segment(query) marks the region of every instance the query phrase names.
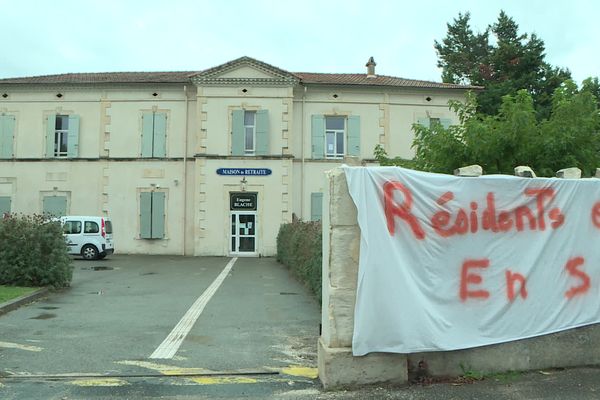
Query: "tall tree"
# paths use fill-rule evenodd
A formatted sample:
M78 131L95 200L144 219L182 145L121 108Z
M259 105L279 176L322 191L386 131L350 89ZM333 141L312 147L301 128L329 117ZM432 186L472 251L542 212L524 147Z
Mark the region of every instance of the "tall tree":
M525 89L531 94L538 119L548 118L552 105L550 99L554 90L570 77L570 71L552 66L545 61L545 49L543 41L534 34L521 34L515 21L501 10L497 21L488 27L481 33L474 33L470 25L470 13L460 14L452 24L447 24L448 30L447 35L441 42L435 41L434 46L438 54L438 67L442 68L442 78L444 82L470 84L486 87L478 96L479 111L488 115L494 115L500 110L503 95L515 95L518 90Z

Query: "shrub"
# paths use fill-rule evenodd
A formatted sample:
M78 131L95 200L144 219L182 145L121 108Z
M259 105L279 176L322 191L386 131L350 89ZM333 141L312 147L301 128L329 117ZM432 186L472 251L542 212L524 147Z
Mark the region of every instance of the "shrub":
M23 286L52 286L56 288L69 286L72 278L73 267L67 251L67 247L63 236L61 224L57 221L53 221L41 215L16 215L12 214L0 219L0 284Z
M322 233L321 222L294 222L282 225L277 236L277 260L288 267L294 275L310 289L320 302L322 285L321 281L322 267Z

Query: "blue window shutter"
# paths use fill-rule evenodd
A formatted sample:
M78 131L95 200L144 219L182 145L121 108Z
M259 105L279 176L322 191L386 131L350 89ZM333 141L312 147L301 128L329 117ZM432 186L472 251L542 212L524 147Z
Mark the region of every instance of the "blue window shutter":
M12 158L14 155L14 139L15 117L11 115L2 115L0 118L0 158Z
M325 117L322 115L312 115L311 120L311 134L312 142L311 140L312 150L311 154L313 159L324 159L325 123Z
M348 131L347 138L348 136L347 150L347 154L351 156L360 156L360 116L349 116L347 122L347 127Z
M167 113L154 113L154 129L153 134L154 138L153 149L153 157L158 157L162 158L166 156L166 137L167 117Z
M232 142L231 146L232 150L232 155L241 156L245 154L245 142L244 119L244 110L233 110L232 115Z
M65 196L45 196L43 199L43 212L55 216L62 216L66 215L67 207L67 200Z
M142 126L141 149L141 157L147 157L149 158L153 156L153 145L154 117L153 113L143 113L142 118Z
M78 157L79 141L79 129L80 117L77 115L69 115L68 120L67 156L70 158Z
M317 221L322 219L323 199L323 193L318 192L315 192L311 193L311 221Z
M47 122L46 147L46 158L52 158L56 156L54 154L55 150L55 141L56 119L56 115L48 115Z
M140 195L140 238L151 238L152 236L151 232L152 214L151 216L152 208L152 192L141 192Z
M420 118L417 120L417 124L421 125L427 128L431 127L430 126L430 122L429 118Z
M257 155L269 155L269 123L268 110L258 110L256 113L256 125L255 138L256 136L255 153Z
M152 232L151 237L154 239L160 239L164 238L165 234L165 193L163 192L152 192Z
M10 213L11 211L11 197L5 196L0 196L0 219L6 213Z
M446 129L448 129L452 123L452 120L448 118L441 118L440 120L440 124Z

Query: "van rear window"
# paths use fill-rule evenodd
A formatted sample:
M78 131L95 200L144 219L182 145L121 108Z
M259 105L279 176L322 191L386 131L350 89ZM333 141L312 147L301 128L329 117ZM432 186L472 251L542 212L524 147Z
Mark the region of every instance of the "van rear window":
M111 221L106 220L105 223L105 232L108 234L112 234L113 232L112 224Z

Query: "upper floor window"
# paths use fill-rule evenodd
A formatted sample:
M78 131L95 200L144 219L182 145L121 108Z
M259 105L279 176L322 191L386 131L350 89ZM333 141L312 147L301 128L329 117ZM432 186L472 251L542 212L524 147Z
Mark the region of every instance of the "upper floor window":
M342 159L345 155L354 156L360 156L360 116L335 116L313 115L311 123L312 151L312 158L317 159Z
M256 112L252 111L244 111L244 132L245 136L244 147L244 153L247 155L253 155L255 152L255 143L256 121Z
M167 118L167 114L162 112L148 112L142 114L142 129L141 152L141 157L148 158L166 157L166 140Z
M5 158L12 158L14 155L14 138L15 120L15 116L11 115L0 115L0 159ZM1 211L0 214L1 217Z
M345 154L346 118L344 117L325 117L325 138L326 142L325 153L326 158L343 158Z
M440 125L445 128L447 129L451 124L451 119L445 118L432 117L428 117L426 118L419 118L417 122L418 124L428 128L432 128L436 126L436 125Z
M233 110L232 115L232 136L231 151L232 155L240 156L249 155L269 155L269 119L267 110Z
M47 124L46 157L57 157L61 158L68 157L77 157L79 144L79 115L52 115L48 116Z

